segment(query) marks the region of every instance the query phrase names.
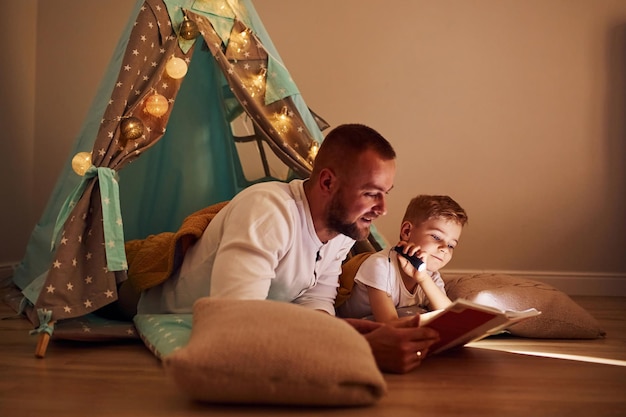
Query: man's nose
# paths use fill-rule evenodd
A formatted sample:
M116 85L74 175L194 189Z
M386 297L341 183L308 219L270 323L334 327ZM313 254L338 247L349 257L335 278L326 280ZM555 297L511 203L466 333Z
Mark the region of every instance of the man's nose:
M379 216L382 216L387 214L387 207L386 200L384 196L381 196L373 211Z

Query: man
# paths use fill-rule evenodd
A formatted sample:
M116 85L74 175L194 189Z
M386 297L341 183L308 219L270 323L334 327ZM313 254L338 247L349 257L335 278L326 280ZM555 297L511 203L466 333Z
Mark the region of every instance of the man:
M377 131L360 124L347 124L333 129L325 138L316 157L311 177L306 180L294 180L289 183L275 182L260 183L249 187L234 197L212 220L198 241L186 252L181 266L172 277L160 285L144 291L138 305L138 313L191 313L193 302L203 296L243 299L268 299L298 304L334 315L334 305L342 263L355 241L365 239L374 220L386 212L386 195L392 189L395 172L395 150ZM436 332L426 328L417 328L419 317L395 326L356 320L348 320L370 343L379 367L388 372L406 372L418 366L428 348L437 338Z

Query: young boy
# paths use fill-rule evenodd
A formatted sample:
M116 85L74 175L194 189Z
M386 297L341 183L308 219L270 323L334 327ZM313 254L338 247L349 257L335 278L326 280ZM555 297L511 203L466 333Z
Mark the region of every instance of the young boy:
M418 256L426 265L426 270L418 271L409 261L392 249L380 251L369 256L360 266L354 278L354 284L349 298L337 308L337 316L347 318L360 318L372 315L377 322L386 322L398 320L398 308L415 306L428 310L442 309L451 303L445 292L444 283L439 272L451 259L455 248L458 244L463 226L468 222L468 216L462 207L448 196L420 195L410 200L400 228L400 240L396 246L405 254Z

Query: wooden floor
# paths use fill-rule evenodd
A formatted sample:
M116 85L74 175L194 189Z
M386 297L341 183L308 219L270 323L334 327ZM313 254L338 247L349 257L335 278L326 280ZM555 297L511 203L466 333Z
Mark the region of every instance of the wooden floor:
M70 343L52 339L45 358L37 359L34 355L36 338L27 334L32 325L24 318L0 320L0 416L38 417L111 416L232 416L308 416L317 415L398 417L407 416L585 416L626 416L626 297L575 297L576 301L594 315L608 333L607 338L599 340L536 340L516 338L491 338L453 352L427 358L419 369L407 375L386 375L388 393L379 403L371 407L339 409L219 406L191 402L173 386L164 375L159 361L139 342L109 343ZM8 306L0 302L0 318L14 314ZM557 354L570 355L563 358L551 357ZM521 351L533 353L511 353Z

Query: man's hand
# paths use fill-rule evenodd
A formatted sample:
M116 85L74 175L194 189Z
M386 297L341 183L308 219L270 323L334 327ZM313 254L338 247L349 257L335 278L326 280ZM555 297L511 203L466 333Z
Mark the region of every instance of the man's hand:
M379 368L384 372L397 373L406 373L418 367L427 354L429 347L439 339L438 333L434 330L426 327L419 327L419 314L409 320L402 320L389 324L380 323L367 320L355 319L344 319L366 338L371 348Z

